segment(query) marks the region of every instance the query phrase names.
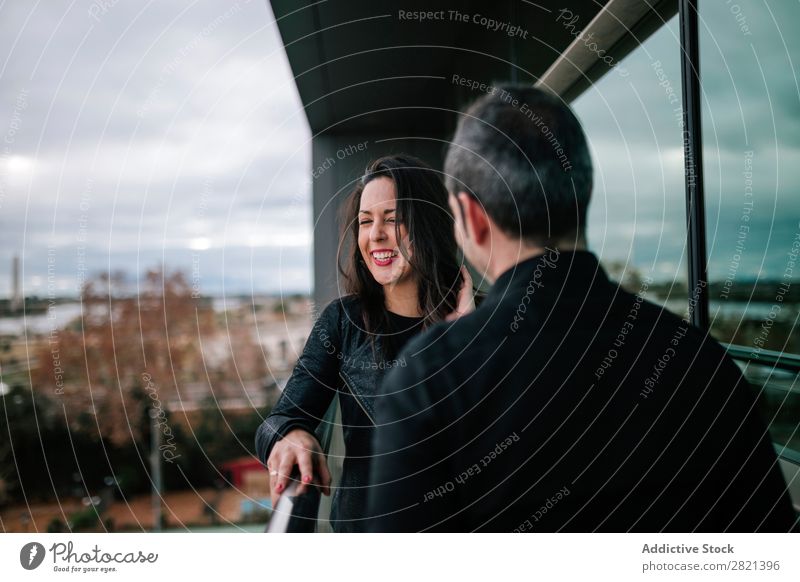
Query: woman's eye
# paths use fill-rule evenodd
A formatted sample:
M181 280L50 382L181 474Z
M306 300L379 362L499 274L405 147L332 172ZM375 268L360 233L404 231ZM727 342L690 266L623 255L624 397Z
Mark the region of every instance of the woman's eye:
M369 220L363 220L358 224L363 225L369 224L373 221Z
M395 223L395 219L394 218L390 218L385 220L386 223Z

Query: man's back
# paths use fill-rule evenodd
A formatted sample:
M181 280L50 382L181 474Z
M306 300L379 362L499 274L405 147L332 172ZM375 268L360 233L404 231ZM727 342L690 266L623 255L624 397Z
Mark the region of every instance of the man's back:
M793 526L794 516L765 426L757 418L755 395L719 345L681 319L643 300L646 284L638 297L624 292L611 283L589 252L550 253L521 263L496 281L490 295L476 312L452 324L440 325L413 341L405 350L410 365L387 376L377 407L378 423L370 498L375 530L516 531L787 531Z

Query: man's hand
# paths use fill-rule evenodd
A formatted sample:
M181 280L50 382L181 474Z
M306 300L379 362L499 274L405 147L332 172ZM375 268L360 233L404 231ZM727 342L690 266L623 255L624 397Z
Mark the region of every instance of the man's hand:
M309 485L313 484L319 486L323 494L330 495L330 488L331 478L324 455L316 438L308 432L302 429L294 429L288 433L275 444L268 459L267 465L270 475L270 484L272 507L276 508L279 497L287 488L290 476L295 465L299 467L300 473L300 483L297 490L298 494L305 493Z

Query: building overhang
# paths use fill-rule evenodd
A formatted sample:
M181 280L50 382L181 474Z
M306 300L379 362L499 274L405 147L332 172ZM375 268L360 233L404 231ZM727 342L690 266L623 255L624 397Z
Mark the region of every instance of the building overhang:
M558 3L499 0L494 2L429 0L403 3L375 0L369 2L272 0L271 4L303 105L313 134L412 134L441 136L453 130L457 111L492 86L511 82L539 84L571 99L607 71L609 55L616 63L677 11L677 1L619 0L567 0ZM414 13L426 13L424 20Z

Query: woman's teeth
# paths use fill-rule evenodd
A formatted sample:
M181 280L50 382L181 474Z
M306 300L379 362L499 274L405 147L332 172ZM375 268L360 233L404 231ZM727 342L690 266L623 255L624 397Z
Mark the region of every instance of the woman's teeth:
M391 264L393 260L397 255L397 253L393 251L391 252L388 251L384 252L375 252L371 253L374 261L378 266L387 266Z

